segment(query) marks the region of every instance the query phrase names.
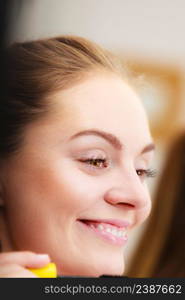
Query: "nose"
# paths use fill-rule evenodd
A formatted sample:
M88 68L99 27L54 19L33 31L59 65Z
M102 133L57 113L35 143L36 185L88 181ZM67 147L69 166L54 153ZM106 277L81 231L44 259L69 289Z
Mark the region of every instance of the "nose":
M137 174L133 176L129 176L123 180L122 176L121 181L117 180L115 184L112 184L111 188L110 188L105 192L104 196L104 200L109 203L109 204L119 206L123 206L132 209L142 209L146 207L150 204L150 198L147 187L146 187L145 183L142 183L140 179Z

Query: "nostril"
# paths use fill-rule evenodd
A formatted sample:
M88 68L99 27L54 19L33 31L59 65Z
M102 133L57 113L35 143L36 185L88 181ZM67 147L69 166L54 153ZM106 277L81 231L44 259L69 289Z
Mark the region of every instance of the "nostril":
M116 204L122 207L125 206L123 207L134 208L135 206L135 205L128 203L120 202L122 203L118 203Z
M107 201L109 204L117 207L124 208L122 207L126 208L131 209L135 208L135 205L133 204L121 202L113 203L112 201L112 203Z

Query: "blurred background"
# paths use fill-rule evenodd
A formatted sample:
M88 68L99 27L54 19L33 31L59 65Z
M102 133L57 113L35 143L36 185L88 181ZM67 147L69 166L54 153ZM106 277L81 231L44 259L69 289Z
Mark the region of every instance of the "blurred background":
M175 139L179 132L183 131L185 127L185 40L184 36L185 20L184 14L185 8L185 0L142 0L138 1L134 0L19 0L14 0L9 7L10 19L10 23L9 30L6 37L7 43L11 43L15 41L23 41L40 38L64 34L70 34L82 36L94 41L114 52L128 65L135 75L141 74L141 83L138 89L149 116L152 131L157 147L156 155L153 165L158 171L158 177L149 181L149 185L153 200L163 167L168 149ZM128 270L133 260L133 256L146 226L147 222L133 232L125 252L126 260L126 270Z

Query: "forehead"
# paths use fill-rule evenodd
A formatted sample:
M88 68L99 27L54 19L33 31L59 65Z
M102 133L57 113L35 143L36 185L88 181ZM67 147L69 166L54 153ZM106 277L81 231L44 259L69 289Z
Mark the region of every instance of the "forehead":
M151 140L148 124L145 112L139 98L131 87L120 78L118 76L110 75L100 74L96 76L93 76L73 87L55 94L52 100L54 104L55 117L58 116L56 119L68 125L68 130L73 129L85 130L91 128L97 128L117 135L120 139L137 140L137 141L141 140L141 143L148 142Z
M67 117L67 113L72 114L77 118L79 114L80 119L86 120L93 121L95 115L97 121L100 119L106 123L107 119L104 113L106 112L107 117L110 116L113 118L116 117L122 120L124 117L129 115L130 121L134 118L146 118L145 113L141 104L140 100L134 91L129 85L116 75L103 74L99 74L99 75L91 77L81 83L63 91L60 91L52 97L52 101L56 110L54 111L59 114L63 112ZM102 115L105 117L102 120Z

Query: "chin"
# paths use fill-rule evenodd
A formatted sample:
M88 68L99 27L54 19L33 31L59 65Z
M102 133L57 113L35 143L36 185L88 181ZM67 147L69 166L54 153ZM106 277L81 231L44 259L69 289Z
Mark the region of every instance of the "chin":
M118 254L118 253L113 254L112 251L108 253L103 251L102 250L101 255L97 256L97 251L93 251L91 254L85 257L79 257L77 256L72 260L69 259L68 264L61 264L60 258L59 258L57 266L59 273L65 276L69 276L92 277L99 277L104 275L111 276L122 276L124 271L124 256L123 252ZM53 261L57 261L56 257Z
M91 267L91 272L88 272L89 274L85 276L94 277L99 277L104 275L113 276L122 276L124 271L124 266L123 262L122 262L115 264L114 265L114 261L110 261L110 263L103 266L102 267L99 263L98 267L92 268Z
M125 268L123 253L122 253L120 258L120 255L116 255L113 259L113 257L108 260L104 261L104 263L103 265L99 264L99 271L101 266L101 274L99 276L105 275L116 276L122 276Z
M122 263L121 262L118 266L114 265L114 262L111 262L110 265L106 264L107 265L103 265L97 264L93 266L93 265L88 264L88 267L84 265L84 267L73 269L66 269L64 273L64 269L63 268L63 272L60 273L65 276L70 276L89 277L96 277L96 278L100 277L104 275L111 276L122 276L123 274L124 268Z
M118 276L122 276L124 271L124 269L122 265L118 267L117 268L113 266L109 266L105 269L107 270L103 272L105 273L101 274L102 275Z

